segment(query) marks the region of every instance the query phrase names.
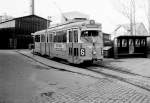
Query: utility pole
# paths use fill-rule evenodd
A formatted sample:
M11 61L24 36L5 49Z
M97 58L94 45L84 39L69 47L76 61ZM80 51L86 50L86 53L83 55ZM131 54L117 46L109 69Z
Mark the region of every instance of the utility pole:
M136 24L135 11L136 13L135 8L135 0L132 0L133 10L133 35L136 35Z
M130 32L132 36L133 34L133 15L132 10L133 12L132 8L133 10L132 5L132 0L130 0Z
M150 0L147 0L148 4L148 32L150 36Z
M135 16L135 1L134 0L130 0L130 31L131 35L136 35L136 29Z
M51 16L48 16L47 21L46 34L48 38L48 30L48 29L50 25L51 20ZM48 41L48 40L47 38L47 43Z

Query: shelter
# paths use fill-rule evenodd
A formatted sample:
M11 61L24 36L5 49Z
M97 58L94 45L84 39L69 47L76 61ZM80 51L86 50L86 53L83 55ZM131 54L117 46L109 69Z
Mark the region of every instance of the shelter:
M148 36L119 36L115 38L114 41L114 56L115 58L122 57L127 57L131 56L134 57L132 56L137 57L149 57L150 51L150 37Z
M121 24L123 25L118 25L114 31L113 36L112 34L112 39L114 39L116 37L126 35L131 35L131 29L130 31L131 27L130 29L130 24ZM143 23L137 23L133 26L135 27L135 31L133 31L133 35L131 36L135 35L134 36L136 35L137 36L148 36L148 32L145 27Z

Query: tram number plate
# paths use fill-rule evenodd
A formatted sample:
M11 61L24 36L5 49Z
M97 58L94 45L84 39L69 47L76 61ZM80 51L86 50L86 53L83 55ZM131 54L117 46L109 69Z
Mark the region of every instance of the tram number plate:
M81 48L80 51L80 56L85 56L85 48Z

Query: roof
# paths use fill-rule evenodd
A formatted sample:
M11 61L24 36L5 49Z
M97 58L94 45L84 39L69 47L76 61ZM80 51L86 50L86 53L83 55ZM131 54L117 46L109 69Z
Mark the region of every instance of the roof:
M71 22L63 23L56 25L52 26L54 27L48 27L50 28L39 31L36 32L37 34L43 32L45 32L47 30L52 30L61 29L65 27L71 27L82 26L84 24L88 24L90 20L85 20L87 21L83 21ZM101 23L97 23L96 21L97 26L98 24L101 29ZM35 33L35 35L36 35L36 34Z
M103 32L104 35L111 35L113 34Z
M71 11L73 12L67 12L62 14L66 17L67 17L67 19L81 18L85 18L88 19L89 17L89 15L76 11Z
M47 21L47 19L41 17L36 15L28 15L26 16L14 18L3 22L0 22L0 24L11 21L22 18L31 17L33 16L39 18L43 19ZM51 22L50 19L49 21Z
M120 24L120 26L119 24L115 30L116 31L120 28L122 27L126 30L130 30L130 24ZM136 23L135 25L137 30L142 24L144 27L144 24L142 23Z

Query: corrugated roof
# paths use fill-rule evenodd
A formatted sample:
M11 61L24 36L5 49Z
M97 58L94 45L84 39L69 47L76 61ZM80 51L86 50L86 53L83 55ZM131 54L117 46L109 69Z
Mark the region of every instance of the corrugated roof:
M34 16L38 18L40 18L46 20L48 20L44 18L36 15L26 15L28 16L24 16L15 18L2 22L0 22L0 24L11 21L17 19L29 17ZM50 21L50 20L49 19L49 21Z

